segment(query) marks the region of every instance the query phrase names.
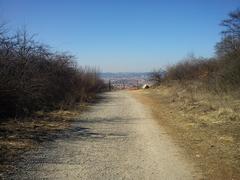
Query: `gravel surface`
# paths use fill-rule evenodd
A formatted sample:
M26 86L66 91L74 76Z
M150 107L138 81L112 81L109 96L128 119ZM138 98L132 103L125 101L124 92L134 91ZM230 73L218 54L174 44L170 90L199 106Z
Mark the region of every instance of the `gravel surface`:
M117 91L103 94L104 98L101 102L91 107L90 110L82 114L78 121L72 125L72 130L67 132L63 137L51 142L46 143L38 150L24 154L23 160L20 164L16 174L10 176L10 179L68 179L99 180L134 179L138 180L181 179L185 180L190 179L198 179L197 173L194 168L192 163L188 162L181 154L179 149L159 126L152 117L149 110L135 99L126 91Z

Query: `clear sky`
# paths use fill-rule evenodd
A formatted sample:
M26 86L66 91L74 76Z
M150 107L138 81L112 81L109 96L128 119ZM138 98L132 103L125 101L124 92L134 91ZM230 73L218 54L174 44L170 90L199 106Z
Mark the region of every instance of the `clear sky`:
M46 44L50 45L54 50L63 51L67 51L75 55L79 59L79 64L96 66L105 72L132 71L130 72L150 71L156 68L165 66L180 60L189 53L193 53L197 56L209 57L214 55L214 45L220 38L220 33L221 28L219 24L222 19L226 18L228 13L233 10L240 7L240 0L0 0L0 20L8 23L8 26L13 29L19 28L26 26L28 31L38 35L37 39Z

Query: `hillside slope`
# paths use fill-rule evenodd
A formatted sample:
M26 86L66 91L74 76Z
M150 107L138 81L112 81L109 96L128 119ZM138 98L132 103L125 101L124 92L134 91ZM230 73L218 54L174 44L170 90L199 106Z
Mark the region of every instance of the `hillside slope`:
M218 96L206 92L200 91L192 87L182 87L176 84L169 84L167 85L162 85L154 89L135 91L131 92L152 110L152 113L158 121L161 127L165 129L167 133L171 135L176 142L185 149L186 155L195 161L202 170L205 176L209 179L239 179L240 175L240 130L240 100L231 96L225 95Z

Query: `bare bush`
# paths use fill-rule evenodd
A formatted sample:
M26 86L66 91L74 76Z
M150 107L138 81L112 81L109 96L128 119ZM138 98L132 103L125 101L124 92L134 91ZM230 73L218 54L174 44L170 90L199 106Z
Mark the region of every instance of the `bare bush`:
M225 28L222 32L223 37L221 41L216 45L216 58L212 58L208 59L204 58L195 58L194 56L190 56L184 60L174 65L169 66L166 71L163 81L169 81L173 80L184 83L188 83L192 81L197 81L204 85L210 90L214 90L216 92L224 92L239 89L240 83L240 10L238 10L231 12L228 19L222 21L221 25Z
M26 31L20 31L15 35L10 37L6 35L6 33L0 29L0 108L0 116L17 116L30 114L37 110L49 110L60 107L72 105L77 102L89 100L98 92L103 88L104 84L100 78L95 68L85 68L79 67L75 61L74 57L66 54L56 53L51 52L47 46L42 45L34 41L33 37L28 35Z
M215 63L214 59L197 58L193 56L189 56L184 60L174 65L168 67L165 76L164 80L176 80L180 81L189 80L205 80L209 78L214 70L217 68L215 64Z
M150 73L149 76L149 80L155 84L153 85L160 85L161 84L163 80L164 72L162 69L158 69L160 70L155 70Z
M204 85L209 90L213 90L216 92L225 92L231 90L238 89L240 85L240 56L224 56L226 57L218 58L204 59L200 58L188 59L179 63L175 65L169 66L166 71L165 75L162 81L168 82L173 80L182 83L188 83L192 81L197 81L202 83L200 84Z

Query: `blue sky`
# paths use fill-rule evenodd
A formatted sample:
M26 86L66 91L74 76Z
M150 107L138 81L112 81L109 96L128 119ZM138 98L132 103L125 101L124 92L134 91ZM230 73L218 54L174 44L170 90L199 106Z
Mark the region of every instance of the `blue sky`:
M226 18L229 12L238 8L240 4L240 0L38 0L0 0L0 20L6 22L11 29L17 29L26 26L28 31L38 35L37 39L42 42L51 46L54 50L61 51L67 51L76 56L80 65L90 65L98 67L105 72L132 71L130 72L148 71L174 63L180 60L190 53L194 53L197 56L209 57L214 55L214 45L219 41L221 28L219 24L222 19Z

